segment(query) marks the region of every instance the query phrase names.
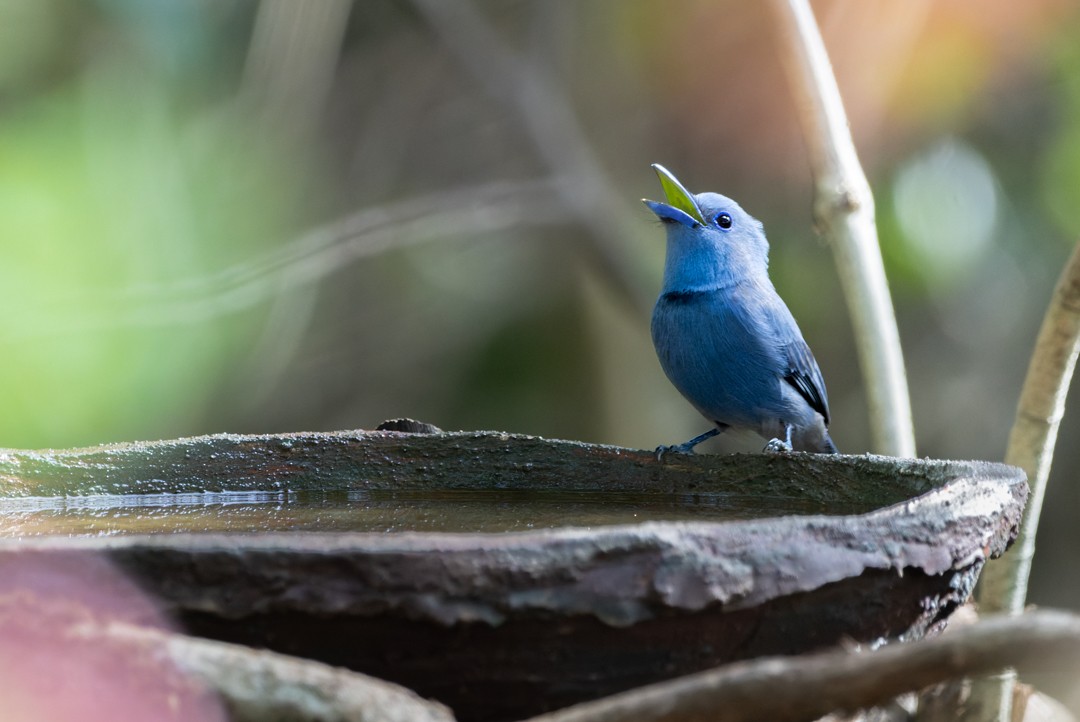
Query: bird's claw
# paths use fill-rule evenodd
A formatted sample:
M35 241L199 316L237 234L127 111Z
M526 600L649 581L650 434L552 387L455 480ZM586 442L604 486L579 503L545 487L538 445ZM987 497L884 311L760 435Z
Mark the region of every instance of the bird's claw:
M787 442L778 438L772 438L765 446L762 453L773 454L789 453L793 452L793 448L790 442Z
M671 453L690 455L695 455L692 446L685 443L676 445L660 445L655 450L655 457L658 462L662 462L665 455Z

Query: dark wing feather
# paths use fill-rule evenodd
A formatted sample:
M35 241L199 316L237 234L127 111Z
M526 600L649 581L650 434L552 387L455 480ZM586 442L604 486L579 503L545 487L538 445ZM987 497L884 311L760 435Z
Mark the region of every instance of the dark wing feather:
M797 390L812 408L823 416L826 426L830 421L830 416L826 388L817 362L789 310L782 300L773 291L764 298L761 308L778 346L782 362L785 366L784 380Z
M784 349L788 366L788 373L784 376L784 380L791 384L806 400L812 408L823 416L827 426L830 421L830 416L826 388L818 365L808 345L801 338L790 342Z
M769 282L739 284L726 291L726 305L738 322L742 324L752 346L757 346L762 352L762 356L779 365L778 373L804 398L811 408L822 415L827 426L830 418L826 388L818 365L790 311Z

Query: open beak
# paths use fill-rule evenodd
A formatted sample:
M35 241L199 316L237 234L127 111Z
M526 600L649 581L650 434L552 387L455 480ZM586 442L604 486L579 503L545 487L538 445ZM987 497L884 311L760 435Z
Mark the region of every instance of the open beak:
M690 228L707 225L703 215L693 195L687 191L672 173L659 164L653 164L652 167L658 175L668 203L664 203L643 199L643 203L651 209L659 218L676 221Z

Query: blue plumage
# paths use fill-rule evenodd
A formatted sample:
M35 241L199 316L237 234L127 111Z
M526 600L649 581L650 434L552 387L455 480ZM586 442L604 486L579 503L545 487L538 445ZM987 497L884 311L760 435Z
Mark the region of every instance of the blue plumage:
M828 433L829 413L827 394L820 370L796 323L768 277L768 245L762 225L728 197L713 193L691 195L663 166L655 165L669 203L644 202L664 223L668 234L663 286L652 317L652 337L661 365L671 382L698 411L715 424L715 428L683 444L657 449L661 454L670 450L690 453L697 444L729 427L750 429L771 440L766 448L832 453L837 451Z

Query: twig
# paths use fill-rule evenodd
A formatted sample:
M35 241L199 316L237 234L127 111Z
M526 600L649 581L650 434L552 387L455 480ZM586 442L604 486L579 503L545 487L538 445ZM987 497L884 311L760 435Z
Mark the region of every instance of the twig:
M857 157L836 81L808 0L774 0L773 5L784 30L786 65L796 95L798 114L807 141L815 184L815 217L819 227L830 241L853 324L862 372L866 381L874 449L880 453L898 456L915 456L915 447L908 390L900 342L877 237L872 193Z
M1019 614L1024 607L1039 520L1059 428L1064 412L1065 403L1080 349L1080 247L1078 245L1064 268L1043 321L1023 386L1005 457L1006 463L1018 466L1027 473L1031 490L1017 542L999 561L989 564L984 571L976 592L980 610L984 614L1002 613ZM973 696L979 695L985 708L1001 710L1006 720L1011 706L1011 688L1015 676L1007 675L980 681L973 687Z
M352 261L397 248L453 237L483 235L529 225L546 225L563 222L564 206L553 190L556 180L499 182L410 198L390 205L364 209L311 230L282 247L257 258L209 274L121 289L105 299L70 297L56 301L74 309L85 309L62 328L52 324L46 329L26 329L24 334L68 332L73 329L123 326L161 326L214 317L241 310L293 288L313 283L346 268Z
M783 722L813 720L832 711L864 708L954 677L990 672L1010 666L1029 671L1060 670L1063 664L1080 664L1080 617L1065 613L1044 611L1018 617L990 619L938 638L906 645L891 645L874 652L835 651L789 658L769 658L731 665L634 690L533 718L529 722L687 722L722 720L729 722L764 720Z
M647 314L654 300L646 293L645 269L630 264L639 255L630 252L632 242L641 235L628 204L615 193L568 101L546 69L528 61L504 43L483 16L466 0L412 0L432 28L493 97L506 103L515 111L540 157L561 180L557 189L566 204L589 234L592 242L589 246L595 265L622 299L640 314Z

